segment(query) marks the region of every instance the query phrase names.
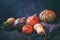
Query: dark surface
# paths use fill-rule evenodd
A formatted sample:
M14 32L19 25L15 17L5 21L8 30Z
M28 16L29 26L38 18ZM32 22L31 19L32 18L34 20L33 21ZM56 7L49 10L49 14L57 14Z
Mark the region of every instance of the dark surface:
M60 22L56 24L49 23L45 23L41 22L43 24L46 31L46 34L44 36L40 36L36 34L37 33L33 31L33 33L29 35L27 35L21 32L22 31L18 32L19 31L14 29L14 30L11 29L7 31L8 30L5 30L1 29L0 32L0 40L54 40L59 39L60 40L59 36L60 38L59 34L60 36Z
M11 32L7 31L9 32L4 31L6 32L0 32L0 40L27 40L28 37L22 33L19 33L15 31Z
M60 35L56 35L58 36L53 37L51 40L60 40Z
M60 15L60 0L0 0L0 25L2 25L4 21L5 21L10 17L19 18L24 16L27 17L30 15L32 15L36 13L39 14L42 10L47 9L48 9L52 10L56 13L57 17L56 21L52 23L41 23L44 24L44 25L48 32L47 33L45 37L37 36L37 34L35 33L30 34L32 35L26 35L22 33L15 30L11 31L2 31L4 30L0 29L0 40L45 40L43 39L50 40L58 40L59 39L60 40L60 35L59 37L60 33L60 19L59 21L60 17L59 19Z

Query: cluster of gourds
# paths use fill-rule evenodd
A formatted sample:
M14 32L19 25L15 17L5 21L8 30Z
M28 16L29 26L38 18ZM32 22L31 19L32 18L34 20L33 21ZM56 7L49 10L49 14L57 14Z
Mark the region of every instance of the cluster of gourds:
M43 26L40 22L42 21L43 22L53 22L55 20L56 16L56 14L51 10L43 10L39 15L39 17L35 14L31 16L29 16L26 20L26 17L16 19L15 21L15 19L11 17L12 18L7 19L7 21L3 23L3 24L5 28L9 28L13 26L14 27L19 29L22 30L23 33L26 34L30 34L34 31L33 30L39 35L45 35L46 32ZM19 27L18 28L18 26L19 26Z

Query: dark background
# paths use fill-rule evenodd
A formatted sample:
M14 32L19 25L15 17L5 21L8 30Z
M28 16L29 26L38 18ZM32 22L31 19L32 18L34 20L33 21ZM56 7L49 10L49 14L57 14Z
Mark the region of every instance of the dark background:
M12 17L17 18L26 16L24 17L29 17L27 16L32 15L36 13L39 14L42 10L47 9L49 9L55 11L56 15L57 13L57 18L60 17L60 0L0 0L0 24L1 26L3 22L7 20L7 18Z

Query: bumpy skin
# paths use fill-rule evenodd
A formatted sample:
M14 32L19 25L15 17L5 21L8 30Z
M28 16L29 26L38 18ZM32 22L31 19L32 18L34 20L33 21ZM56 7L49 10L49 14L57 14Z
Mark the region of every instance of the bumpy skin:
M9 29L13 28L13 23L9 22L4 22L3 25L5 30L11 30Z
M3 24L5 30L10 30L10 28L13 28L14 23L15 19L11 17L12 18L8 18L7 21L6 20Z
M44 22L51 22L55 20L56 16L55 12L51 10L44 10L39 14L40 20L42 20Z

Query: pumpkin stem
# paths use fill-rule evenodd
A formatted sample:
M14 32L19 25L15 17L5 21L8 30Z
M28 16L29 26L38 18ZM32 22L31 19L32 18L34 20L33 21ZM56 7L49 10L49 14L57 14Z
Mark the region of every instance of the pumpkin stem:
M32 18L29 23L25 24L28 25L29 25L30 22L31 24L32 19L33 21L34 16L38 15L36 14L35 13L32 17Z
M28 28L29 23L25 25L27 26Z

